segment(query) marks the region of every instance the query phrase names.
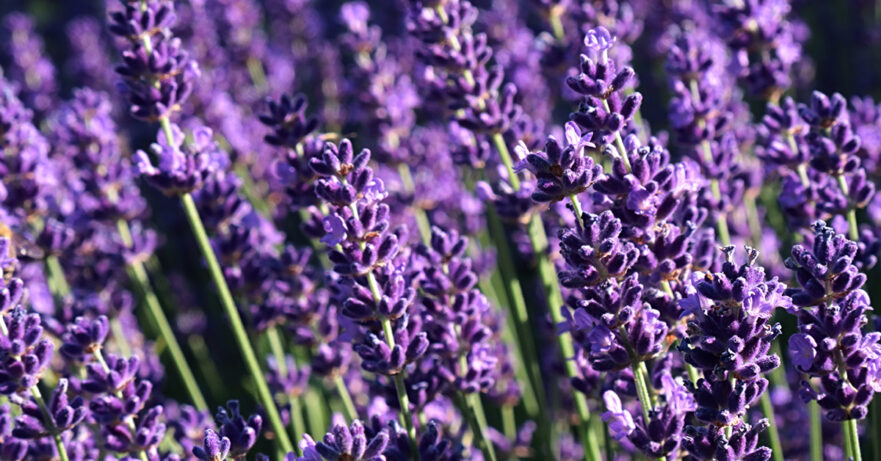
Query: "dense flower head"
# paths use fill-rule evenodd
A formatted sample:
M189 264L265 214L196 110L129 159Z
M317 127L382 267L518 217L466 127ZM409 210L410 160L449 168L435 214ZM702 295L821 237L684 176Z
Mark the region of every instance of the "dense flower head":
M714 6L713 10L722 28L722 34L735 54L736 71L739 77L746 80L750 92L771 101L775 101L790 87L792 78L791 71L802 57L801 42L805 34L797 23L787 18L791 8L789 2L778 0L750 0L743 2L732 2Z
M489 302L480 291L475 289L478 279L471 267L471 260L463 255L469 243L455 232L447 232L434 226L429 245L420 245L415 251L424 261L420 283L421 291L425 293L421 299L425 312L425 329L428 334L430 360L434 361L435 372L452 383L456 390L468 393L489 391L498 377L500 361L493 346L498 334Z
M199 188L212 172L225 163L225 154L219 150L212 138L212 130L206 127L196 128L192 134L192 141L187 141L183 132L177 125L171 125L171 140L161 131L157 136L157 143L151 144L151 151L154 157L158 159L158 165L152 162L149 154L143 151L137 151L135 160L140 174L146 178L149 183L167 195L179 195L191 192Z
M326 460L349 459L356 461L382 461L386 459L383 454L389 442L389 435L384 429L371 437L367 435L365 427L361 421L355 419L348 428L342 424L335 424L321 441L306 449L303 453L317 453L320 457L313 458Z
M524 144L517 145L517 150L524 151L520 156L524 158L518 166L519 169L527 169L536 176L538 183L536 191L532 195L533 200L540 202L552 202L562 200L572 195L580 194L593 184L602 172L602 168L593 161L589 156L585 155L585 150L590 147L589 143L584 142L579 128L572 122L566 124L565 131L566 144L564 148L554 137L549 137L543 152L527 153Z
M50 420L48 420L39 405L34 401L16 396L17 402L22 411L22 416L17 416L13 436L24 439L34 439L69 430L84 420L88 414L88 410L83 398L79 396L69 399L68 394L69 383L67 379L60 379L48 403L47 408Z
M852 292L861 288L866 283L866 277L854 263L858 249L858 245L821 221L813 223L813 243L810 249L802 245L797 245L792 248L791 257L786 260L787 267L794 271L800 287L791 289L789 294L795 305L807 307L843 297Z
M854 263L858 245L820 222L814 224L814 241L811 251L802 246L793 247L793 256L786 263L795 272L801 288L792 290L793 301L803 308L796 312L799 319L799 331L789 338L790 357L797 370L811 378L818 378L819 384L812 386L807 380L802 383L801 395L806 400L817 400L829 419L835 421L864 418L868 411L866 407L878 389L878 369L881 358L881 336L877 332L863 333L862 328L868 321L865 313L872 310L868 294L861 289L867 279Z
M200 71L195 61L190 59L179 38L173 36L171 29L177 21L173 3L160 0L150 0L141 4L121 0L123 10L111 13L110 32L130 42L128 48L122 54L123 63L115 69L125 81L125 92L130 105L130 112L136 118L152 121L167 117L178 111L193 89L193 81L199 77Z
M23 307L19 306L3 316L3 321L6 325L6 333L0 336L0 393L11 395L31 388L37 383L48 366L54 350L54 346L50 340L43 337L43 330L39 315L34 313L28 314Z
M49 146L45 138L33 124L33 113L21 101L14 86L4 79L0 78L0 135L0 145L3 149L3 154L0 158L0 175L3 185L0 197L6 210L31 214L46 207L45 202L49 193L48 189L54 182L54 173L47 157Z
M258 414L252 414L246 419L240 412L240 407L239 402L235 400L227 402L226 408L220 407L214 417L218 427L218 434L221 438L229 441L228 451L233 458L239 458L247 454L256 442L262 428L262 417Z
M307 102L304 96L298 94L292 98L284 93L278 101L269 100L267 104L268 113L260 115L260 121L273 131L265 136L265 141L271 145L293 149L309 134L317 128L318 120L314 117L306 117Z

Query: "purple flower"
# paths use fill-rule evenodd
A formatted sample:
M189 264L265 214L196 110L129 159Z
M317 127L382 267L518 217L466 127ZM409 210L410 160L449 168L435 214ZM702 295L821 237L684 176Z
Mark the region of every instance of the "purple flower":
M358 420L354 420L349 428L340 424L335 425L324 437L322 441L315 444L315 449L326 461L334 461L340 459L348 459L354 461L385 461L383 454L389 442L389 435L385 429L368 438L364 425ZM305 459L310 460L315 457L309 453L312 458L306 457Z
M173 4L156 0L151 0L137 5L122 1L123 10L110 13L110 32L128 41L128 48L122 54L123 63L115 69L123 78L132 116L144 120L153 121L170 116L179 110L192 91L193 81L199 77L200 71L195 61L190 59L181 44L181 40L173 35L171 31L177 20Z
M812 368L813 362L817 355L817 344L812 337L802 333L793 334L789 339L789 345L790 357L794 365L801 370L808 370Z
M213 461L224 460L228 456L230 448L230 440L225 437L219 437L215 431L211 429L207 429L204 436L203 445L200 447L194 447L192 451L193 455L200 460L205 461Z
M253 414L246 420L240 413L239 401L232 400L227 403L226 408L219 407L215 417L217 423L219 436L228 441L229 454L234 458L244 457L256 442L262 427L262 418L257 414Z
M210 174L219 169L225 161L224 155L212 140L212 131L206 127L200 127L193 131L193 141L185 144L184 134L177 125L171 125L172 140L168 140L161 131L157 136L157 143L151 144L151 151L159 161L159 165L154 165L145 151L136 152L136 161L139 172L155 187L167 195L181 195L199 189Z
M636 428L630 412L623 408L621 401L617 394L611 390L606 390L603 395L603 400L607 411L602 416L602 420L608 424L613 438L620 441L628 436Z

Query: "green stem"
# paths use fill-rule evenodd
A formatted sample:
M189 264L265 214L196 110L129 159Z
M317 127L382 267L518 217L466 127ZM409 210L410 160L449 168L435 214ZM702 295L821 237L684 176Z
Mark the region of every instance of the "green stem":
M465 394L458 392L456 397L474 436L477 446L489 461L496 461L496 456L495 451L487 435L485 419L481 423L481 416L483 412L479 397L476 393Z
M647 424L650 419L650 409L653 408L652 397L648 385L648 378L645 372L645 368L640 365L644 362L636 362L631 365L631 369L633 373L637 392L637 394L645 424ZM659 460L664 461L665 457L658 457Z
M431 227L425 211L422 207L414 203L410 208L414 211L418 229L423 243L429 244L431 236ZM409 194L415 193L415 185L409 165L403 162L398 164L398 171L405 191Z
M842 422L843 434L844 440L843 442L847 449L848 454L852 459L854 461L861 461L861 451L859 443L859 437L858 433L857 420L853 419L849 419Z
M849 238L854 241L859 241L859 232L855 208L849 206L846 213L846 217L849 225ZM837 181L840 188L846 198L849 194L849 187L843 175L837 175Z
M393 376L395 388L401 411L400 415L408 434L413 455L415 457L417 452L416 445L416 436L410 409L410 405L403 377L400 372ZM387 318L383 318L382 323L385 339L390 349L395 348L395 341L391 321ZM371 281L371 288L377 285L372 273L368 273L368 281ZM379 293L374 290L374 298Z
M276 326L271 326L266 331L266 333L270 348L277 364L279 373L284 377L288 374L287 364L281 337ZM293 434L293 439L298 440L305 432L305 426L303 421L302 410L299 399L300 398L287 396L291 407L291 415ZM302 455L299 449L297 445L298 454Z
M49 281L54 287L56 298L61 299L65 296L70 293L70 288L65 278L63 269L57 256L55 255L49 255L46 259L46 264L49 275Z
M338 395L342 401L346 416L349 421L353 421L358 418L357 411L347 387L346 386L341 375L337 374L334 378L334 384Z
M230 322L236 342L245 360L246 365L254 381L258 396L266 412L273 430L283 451L288 452L293 451L293 447L287 433L262 372L254 350L249 340L243 323L223 274L222 270L211 246L208 236L191 195L187 193L180 197L188 220L196 239L201 252L207 263L210 275L218 291L221 304Z
M54 440L61 461L69 461L67 452L60 435L54 423L53 419L41 394L36 384L29 389L39 407L44 417L47 426Z
M141 261L133 261L128 265L127 270L130 279L141 297L143 303L147 306L149 314L159 330L160 335L166 343L173 362L195 407L201 411L208 409L207 403L198 385L195 377L185 358L184 354L155 293L152 288L145 267ZM124 244L129 248L132 244L131 235L127 223L122 220L118 220L117 225Z
M548 245L546 234L541 218L533 215L527 225L527 232L533 247L533 251L538 263L538 270L543 289L546 296L554 328L565 321L562 312L563 300L556 271L546 252ZM580 418L579 431L588 461L598 461L600 457L597 439L589 426L590 413L585 396L579 392L574 392L575 405ZM559 334L555 334L559 348L562 354L565 368L569 378L576 378L579 374L576 363L573 359L575 354L571 336L567 331ZM508 171L513 173L513 167L510 155L503 139L500 134L493 134L493 141ZM519 190L520 185L514 174L511 186Z
M624 164L626 171L629 172L633 170L630 164L627 151L623 142L623 138L621 136L620 131L615 131L615 137L616 145L619 152L620 157ZM611 113L611 110L607 100L603 99L603 104L605 109L607 113Z
M513 168L513 162L506 144L502 135L503 134L497 132L492 135L492 141L498 151L507 171L509 177L508 180L512 187L518 191L520 188L520 182Z
M769 435L773 459L776 461L784 461L782 446L773 408L769 392L764 392L760 398L760 402L763 414L769 422Z
M112 335L121 355L125 357L131 357L132 355L131 348L127 339L118 315L110 316L110 327Z
M498 270L510 303L509 308L510 313L514 320L516 332L524 362L524 368L531 383L531 387L534 393L532 397L538 404L537 410L539 414L531 413L531 417L537 417L544 422L546 414L544 388L537 352L533 337L526 303L520 281L517 275L510 248L501 222L495 210L489 209L487 215L490 233L497 246Z
M820 408L816 401L811 401L809 404L810 430L810 445L811 461L823 461L823 446L822 425Z

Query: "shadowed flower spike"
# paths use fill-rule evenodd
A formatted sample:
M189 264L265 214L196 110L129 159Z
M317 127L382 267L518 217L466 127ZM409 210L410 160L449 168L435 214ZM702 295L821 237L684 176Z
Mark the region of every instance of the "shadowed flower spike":
M202 461L224 461L229 454L230 446L230 440L225 437L219 437L215 431L211 429L206 429L202 447L198 446L193 448L193 455L198 459Z
M70 360L84 361L85 356L91 356L96 350L101 348L109 331L109 322L106 316L100 316L94 320L90 320L84 317L79 317L75 319L73 324L68 326L68 330L63 337L63 343L60 349L61 354Z
M315 444L315 450L327 461L345 460L356 461L385 461L386 457L382 455L389 443L389 435L385 429L370 437L366 434L364 425L358 420L354 420L349 428L341 424L334 425L324 437L322 441ZM310 456L303 459L311 460ZM305 455L308 450L303 450Z
M302 95L297 95L293 97L283 94L278 102L268 100L268 113L259 116L260 121L273 131L265 136L265 141L271 145L292 149L296 149L298 144L318 126L318 121L316 117L306 117L305 113L307 106L306 98Z
M218 426L219 435L224 439L229 440L229 453L232 458L237 459L245 456L250 450L256 442L262 427L262 419L260 415L256 414L251 415L247 420L240 413L239 401L232 400L227 403L227 408L218 408L215 420Z
M159 161L158 165L154 165L145 151L138 151L135 158L139 172L152 185L167 195L181 195L199 189L210 174L219 169L225 162L225 154L221 152L212 139L212 131L206 127L197 128L192 132L193 141L185 143L185 135L177 125L172 125L173 140L169 142L161 131L157 136L157 143L151 144L151 152Z
M54 351L54 346L50 340L42 337L43 333L39 314L27 314L20 305L4 316L9 334L0 335L0 394L9 395L27 390L36 385L47 367Z
M527 149L523 143L518 144L514 151L523 159L518 165L517 170L527 169L536 176L538 182L536 190L532 194L533 201L542 202L556 202L585 191L602 175L602 167L598 165L586 154L585 150L594 147L591 143L585 142L577 125L573 122L568 122L565 127L565 146L560 144L553 136L549 136L543 152L529 153Z
M793 257L787 261L787 266L795 271L801 288L791 290L793 298L802 309L795 311L799 319L798 332L789 338L790 357L797 370L811 378L816 378L815 384L803 380L801 394L804 400L815 400L826 412L826 417L832 421L857 420L865 418L874 393L879 390L879 369L881 365L881 332L863 333L862 328L868 321L866 313L872 310L868 294L861 289L867 278L852 263L857 250L854 243L821 222L813 225L814 242L811 250L799 245L793 248Z
M83 397L77 396L70 400L68 398L68 379L60 379L47 406L51 421L46 421L46 417L39 405L31 399L26 399L17 395L12 398L21 407L22 415L16 418L13 433L15 437L26 439L37 439L53 434L67 431L84 420L89 413Z

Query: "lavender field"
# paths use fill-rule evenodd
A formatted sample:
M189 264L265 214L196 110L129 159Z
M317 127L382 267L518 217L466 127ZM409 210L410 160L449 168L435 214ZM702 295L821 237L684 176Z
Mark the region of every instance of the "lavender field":
M871 301L881 297L881 98L881 21L881 2L864 0L381 0L4 0L0 10L0 460L110 460L457 461L554 460L881 461L881 362L881 321Z

